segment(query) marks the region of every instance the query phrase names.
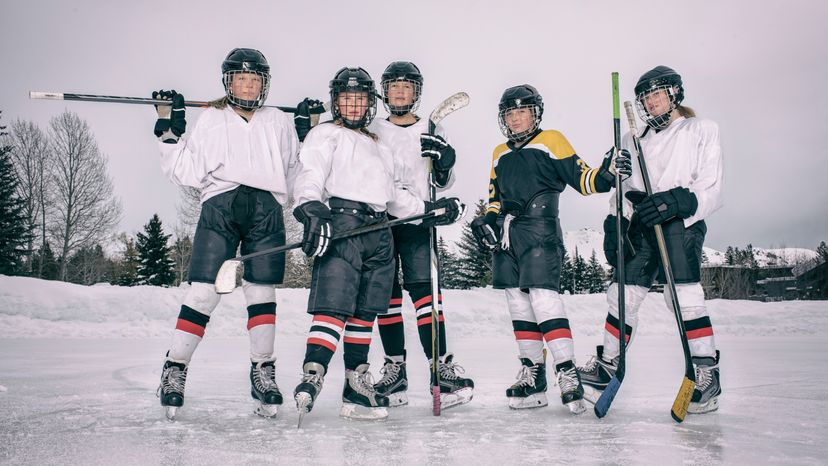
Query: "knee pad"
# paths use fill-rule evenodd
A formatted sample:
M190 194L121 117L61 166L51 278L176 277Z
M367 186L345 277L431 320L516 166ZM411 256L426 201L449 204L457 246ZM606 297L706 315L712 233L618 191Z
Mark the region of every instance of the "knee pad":
M628 324L632 321L636 321L638 310L649 292L649 288L636 285L625 284L625 319ZM607 290L607 302L610 314L617 318L618 314L618 287L617 283L612 283Z
M517 320L537 323L532 307L529 294L523 292L518 288L506 288L505 290L508 308L513 321Z
M220 295L216 293L214 285L209 283L193 282L184 299L183 304L202 314L209 316L218 304L220 300Z
M529 297L534 314L538 322L545 322L554 319L565 319L567 318L562 299L557 291L546 289L533 288L529 290Z
M690 284L676 284L675 287L679 305L682 311L684 321L703 316L699 315L695 317L685 315L685 312L691 312L690 310L694 308L700 308L704 310L704 316L706 313L703 289L699 283L694 283ZM672 311L672 302L669 287L665 287L664 297L668 307Z
M257 284L243 280L242 285L244 295L248 306L266 303L275 303L275 289L274 285Z

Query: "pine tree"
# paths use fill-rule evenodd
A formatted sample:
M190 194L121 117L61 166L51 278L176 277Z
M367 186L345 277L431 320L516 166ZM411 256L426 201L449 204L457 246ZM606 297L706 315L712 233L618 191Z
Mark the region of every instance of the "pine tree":
M598 261L595 250L594 249L587 265L586 274L586 288L589 293L601 293L605 291L605 273L603 268Z
M438 256L440 264L440 286L445 289L460 289L458 281L458 270L459 264L456 256L449 250L444 238L440 237L438 241Z
M115 279L114 284L121 286L133 286L139 284L138 270L140 265L140 261L137 247L134 238L125 236L122 238L124 249L119 266L119 272Z
M137 274L139 283L158 286L168 286L174 283L175 279L174 269L174 263L170 256L171 249L168 245L168 241L171 235L164 234L161 222L157 214L156 213L144 227L144 233L138 232L136 248L138 252L139 262Z
M819 245L816 250L818 254L824 261L828 261L828 246L825 241L821 241Z
M15 274L23 271L23 259L28 250L28 244L31 239L31 230L25 212L24 202L17 196L18 180L10 153L12 148L4 143L0 148L0 274ZM5 136L5 126L0 126L0 137Z
M725 263L728 265L735 265L735 259L734 255L735 255L734 249L732 246L728 246L725 253Z
M582 294L588 290L585 282L587 265L583 258L580 255L576 246L574 258L572 262L573 272L573 294Z
M491 251L483 251L478 245L471 230L470 222L465 222L461 235L461 238L457 245L459 251L457 259L458 266L454 274L456 274L456 281L452 282L460 289L467 289L475 287L482 287L491 284L491 261L492 255ZM480 216L485 214L487 205L485 201L481 199L477 202L475 216Z
M570 294L574 294L573 279L573 271L572 262L565 248L564 248L561 265L560 286L560 294L567 292Z
M42 249L39 249L34 252L33 260L39 264L42 264L38 277L47 280L57 280L59 277L60 267L48 241L47 241Z

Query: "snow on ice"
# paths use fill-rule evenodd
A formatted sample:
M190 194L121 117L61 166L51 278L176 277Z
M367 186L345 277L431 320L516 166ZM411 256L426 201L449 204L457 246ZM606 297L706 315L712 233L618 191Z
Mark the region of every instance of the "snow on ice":
M405 301L410 406L391 410L388 422L372 423L347 421L338 417L343 370L340 355L335 356L317 405L298 430L290 395L299 379L309 316L304 312L308 290L278 290L277 377L287 401L275 420L253 416L249 391L245 305L240 291L225 297L212 316L205 339L193 359L187 383L187 400L175 423L167 422L155 396L162 361L185 288L166 289L151 287L83 286L0 275L0 451L0 463L17 464L330 464L477 464L604 463L669 464L772 463L823 464L828 450L824 438L828 435L825 354L828 349L828 301L764 302L716 300L708 302L719 347L724 391L718 413L692 416L677 425L668 414L682 377L682 357L672 313L667 311L661 294L650 294L641 309L639 329L629 359L627 377L608 416L600 421L590 413L576 418L557 402L557 388L549 387L550 407L524 411L509 411L504 393L520 367L502 292L490 289L445 292L449 348L477 386L471 404L431 416L427 366L414 330L412 305ZM579 361L584 362L599 341L606 310L604 295L565 296ZM375 334L371 357L375 375L381 364L380 340Z

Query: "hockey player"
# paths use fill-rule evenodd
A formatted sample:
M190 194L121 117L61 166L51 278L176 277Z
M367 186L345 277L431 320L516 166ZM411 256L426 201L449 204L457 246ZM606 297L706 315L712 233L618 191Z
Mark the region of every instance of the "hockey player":
M403 188L396 177L399 171L389 150L367 129L376 112L376 90L370 75L363 68L341 68L330 82L333 121L318 125L308 133L300 153L301 169L297 178L295 195L297 206L293 214L304 226L303 251L314 259L308 310L313 316L303 367L304 377L293 393L301 416L310 411L321 389L329 363L341 338L344 344L345 380L340 416L353 419L383 419L387 417L388 398L375 392L367 361L373 323L378 313L385 313L391 296L394 262L393 238L389 228L331 243L334 233L387 221L388 213L402 218L446 207L446 214L429 219L436 224L450 224L459 217L461 206L457 198L441 199L434 203L424 202Z
M703 244L707 229L705 219L722 205L721 192L723 173L723 162L717 123L696 117L693 110L682 105L684 90L681 76L672 69L665 66L658 66L642 75L635 87L637 113L648 124L640 139L654 193L647 197L638 163L634 164L633 175L622 187L626 195L624 214L634 211L631 219L622 218L622 226L631 245L625 256L625 308L626 338L630 343L637 327L638 310L654 280L665 281L653 228L657 223L662 226L676 286L676 291L696 373L696 388L687 412L702 413L717 409L721 388L719 382L719 353L716 349L711 322L704 301L704 294L700 282L700 268ZM619 353L618 288L614 281L606 292L609 310L604 327L603 346L598 346L596 355L578 370L590 400L596 400L616 371ZM604 222L604 246L607 262L617 267L615 199L612 195L610 205L611 213ZM623 147L633 151L632 137L628 133L623 140ZM669 290L665 288L665 301L671 306Z
M296 169L299 142L291 117L276 108L262 108L270 86L270 68L264 56L257 49L237 48L229 53L221 66L225 95L204 110L191 132L182 138L186 129L184 97L174 91L154 91L153 98L172 100L172 106L157 106L158 117L154 133L159 137L162 171L177 184L201 189L201 212L194 238L188 280L191 284L182 304L171 344L163 366L158 394L171 419L183 404L185 383L190 360L203 336L211 314L221 298L214 290L214 280L224 260L234 257L239 246L244 254L284 244L285 236L282 207L288 199ZM263 416L275 416L283 398L275 379L274 343L276 312L275 285L282 282L285 264L283 255L255 258L245 264L242 288L247 304L251 367L250 372L251 394L258 405L256 412Z
M431 157L435 173L435 179L438 189L447 189L453 182L452 168L455 162L455 150L445 139L442 127L437 127L436 136L427 134L429 122L414 113L419 106L423 80L419 68L411 62L399 61L390 63L383 73L381 83L384 104L389 114L388 118L375 120L369 127L391 151L402 166L402 185L420 200L428 201L431 181L427 163ZM393 228L397 264L388 314L378 315L379 332L385 352L385 362L381 372L383 376L375 386L376 392L389 398L390 407L408 404L405 339L402 312L403 288L407 290L415 308L419 338L427 359L432 360L431 321L432 289L431 291L429 229L419 224L405 224ZM453 354L446 354L446 337L441 295L438 295L440 349L438 367L440 377L441 405L444 409L471 401L474 384L471 379L459 376L464 370L454 362ZM402 268L403 286L399 285L399 264Z
M505 291L522 365L517 382L505 391L512 409L542 407L548 404L545 393L547 388L544 339L551 355L563 404L574 414L584 413L583 391L574 362L574 347L570 327L559 292L562 257L564 250L558 211L558 197L568 184L584 195L609 191L615 182L614 175L616 167L623 176L630 173L630 160L626 154L620 154L614 164L609 151L599 169L592 169L578 156L561 132L539 128L544 108L542 97L533 86L525 84L506 89L500 101L498 116L501 130L508 141L496 147L493 154L489 202L486 214L472 221L472 231L481 246L493 249L493 286Z

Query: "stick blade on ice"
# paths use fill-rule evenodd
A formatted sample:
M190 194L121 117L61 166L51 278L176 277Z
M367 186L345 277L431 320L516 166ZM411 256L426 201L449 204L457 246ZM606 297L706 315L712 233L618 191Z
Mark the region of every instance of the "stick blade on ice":
M621 380L617 377L613 377L608 384L595 404L594 409L595 415L599 418L603 418L607 413L621 385Z
M691 401L693 392L695 388L695 382L689 378L685 377L672 407L671 411L671 415L676 422L682 422L687 414L688 408Z

